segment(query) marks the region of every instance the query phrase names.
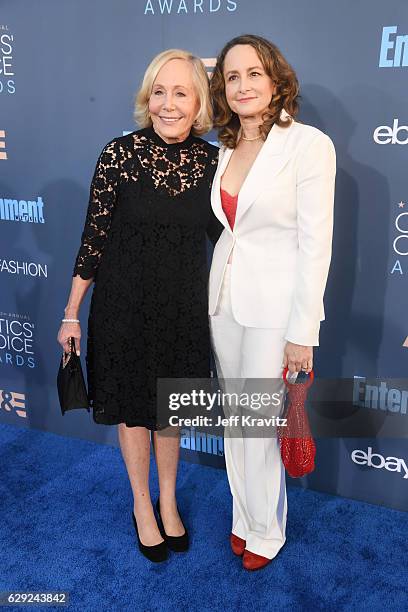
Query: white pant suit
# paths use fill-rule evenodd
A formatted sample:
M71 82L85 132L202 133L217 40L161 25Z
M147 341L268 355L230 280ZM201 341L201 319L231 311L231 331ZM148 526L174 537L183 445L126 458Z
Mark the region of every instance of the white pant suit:
M272 559L285 542L287 503L285 479L285 471L281 460L278 440L273 433L255 427L253 435L247 428L244 434L239 435L239 428L233 425L225 428L224 437L225 457L228 477L233 500L232 533L245 540L247 550ZM246 327L241 325L235 320L231 309L230 280L232 264L228 264L225 273L218 308L215 315L211 317L211 328L216 366L222 389L226 393L233 393L237 390L236 379L280 378L282 374L282 359L285 342L284 333L286 329L267 329Z
M288 128L273 126L240 190L234 227L230 226L222 208L220 182L233 150L222 147L217 171L212 186L212 208L225 227L214 250L209 282L209 311L212 339L218 375L228 389L229 379L281 378L284 347L287 341L306 346L318 346L320 323L324 318L323 299L331 257L334 191L336 166L334 146L330 138L315 128L293 121ZM272 559L285 543L287 504L284 468L280 456L279 442L275 435L237 435L236 428L232 436L227 426L225 433L225 459L233 501L232 533L245 540L247 550ZM282 118L289 116L282 110Z

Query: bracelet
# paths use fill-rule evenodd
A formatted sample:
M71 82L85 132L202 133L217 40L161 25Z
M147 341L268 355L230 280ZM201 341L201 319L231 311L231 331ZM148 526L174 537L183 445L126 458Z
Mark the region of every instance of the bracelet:
M64 323L80 323L80 321L79 319L75 319L63 318L62 321Z

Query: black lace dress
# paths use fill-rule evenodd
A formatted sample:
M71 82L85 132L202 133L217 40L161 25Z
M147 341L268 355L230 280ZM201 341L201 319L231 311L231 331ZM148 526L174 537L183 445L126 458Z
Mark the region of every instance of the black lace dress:
M167 144L149 127L115 139L106 145L98 160L91 186L88 211L73 274L94 281L88 324L87 354L86 359L89 395L95 423L111 425L125 423L129 426L143 426L153 430L160 428L156 416L156 382L158 377L209 377L210 350L207 293L208 273L206 235L215 243L223 228L211 211L210 189L217 162L218 149L205 141L190 135L183 143Z

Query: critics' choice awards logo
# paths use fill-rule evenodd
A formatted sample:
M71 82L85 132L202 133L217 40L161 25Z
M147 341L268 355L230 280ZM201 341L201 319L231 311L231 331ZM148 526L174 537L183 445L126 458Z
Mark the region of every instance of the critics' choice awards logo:
M393 259L390 273L393 274L404 275L404 266L405 262L402 258L408 255L408 207L407 203L401 200L400 202L396 204L396 209L393 214L394 220L394 235L392 244L393 250L392 255Z
M26 418L27 415L25 405L25 394L13 391L0 390L0 411L4 411L8 413L12 413L22 418Z
M230 0L145 0L144 7L144 15L161 15L170 14L174 15L191 14L212 14L221 12L226 13L236 12L238 1Z
M29 320L28 315L22 315L11 313L4 313L0 312L0 366L5 366L9 365L13 366L35 368L34 340L35 324Z
M402 35L397 34L398 26L386 26L388 27L383 27L381 41L379 61L379 68L399 68L408 66L408 34Z
M15 77L13 62L14 39L14 35L10 33L7 25L0 25L0 93L9 94L15 94L15 84L14 75Z
M44 214L44 203L42 198L39 195L36 200L21 200L4 198L0 198L0 219L4 221L16 221L26 223L45 223Z

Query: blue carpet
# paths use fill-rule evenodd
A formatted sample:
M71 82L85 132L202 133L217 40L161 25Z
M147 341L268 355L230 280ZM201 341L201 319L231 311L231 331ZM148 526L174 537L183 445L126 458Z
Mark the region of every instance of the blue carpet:
M187 554L171 556L165 564L152 565L139 554L131 521L132 496L119 448L1 424L0 433L2 473L0 491L2 509L0 543L1 554L0 589L70 591L70 605L62 609L85 611L231 610L293 610L408 611L408 514L288 485L288 520L286 544L269 566L260 572L250 573L242 569L240 560L232 555L229 545L231 501L225 471L182 462L179 469L178 492L179 507L192 536L192 546ZM157 478L152 469L152 492L157 495ZM21 606L2 608L28 610Z

